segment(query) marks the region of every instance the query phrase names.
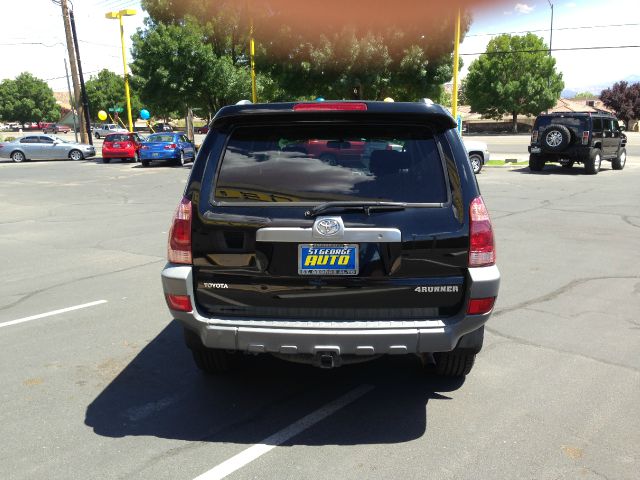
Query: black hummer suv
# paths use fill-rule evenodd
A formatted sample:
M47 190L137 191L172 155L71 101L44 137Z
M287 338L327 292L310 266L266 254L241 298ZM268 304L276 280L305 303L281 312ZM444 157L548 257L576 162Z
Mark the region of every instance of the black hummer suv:
M418 354L435 373L452 376L467 375L483 343L484 324L492 313L500 282L490 219L453 118L445 109L431 103L327 102L243 105L225 107L217 113L199 152L169 233L168 262L162 272L163 289L171 314L183 324L186 342L198 367L211 374L229 369L241 354L271 354L281 358L328 368L390 354ZM331 162L324 154L331 148Z
M546 162L559 162L564 168L571 168L575 162L583 163L586 174L597 174L600 169L602 160L610 161L614 170L623 170L626 160L626 136L622 131L617 119L613 115L585 112L563 112L561 113L541 114L536 119L532 130L531 143L529 147L529 167L531 171L542 171Z

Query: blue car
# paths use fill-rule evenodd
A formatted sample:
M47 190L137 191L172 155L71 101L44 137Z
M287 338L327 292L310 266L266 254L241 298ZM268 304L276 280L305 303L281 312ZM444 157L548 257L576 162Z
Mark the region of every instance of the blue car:
M146 141L142 143L139 152L140 163L145 167L149 165L151 161L157 160L170 161L180 165L184 165L189 161L193 162L195 158L195 147L193 143L189 141L185 134L164 132L166 133L156 133L147 137Z

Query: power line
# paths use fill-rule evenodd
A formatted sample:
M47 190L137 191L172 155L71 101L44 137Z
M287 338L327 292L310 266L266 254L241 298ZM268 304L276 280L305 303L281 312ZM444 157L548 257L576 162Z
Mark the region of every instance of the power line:
M627 23L623 24L594 25L585 26L567 27L559 28L555 28L556 31L567 30L591 29L600 28L626 27L627 26L639 26L640 23ZM488 36L496 36L506 34L536 33L541 32L548 32L551 30L547 28L548 29L542 29L519 31L503 32L489 33L485 33L465 35L465 38L473 37Z
M640 48L640 45L622 45L620 46L603 46L583 47L561 48L554 48L552 52L563 51L590 50L613 49ZM528 53L549 52L549 49L530 49L526 50L497 51L489 52L465 53L460 53L459 55L471 56L474 55L490 55L501 54L524 53Z

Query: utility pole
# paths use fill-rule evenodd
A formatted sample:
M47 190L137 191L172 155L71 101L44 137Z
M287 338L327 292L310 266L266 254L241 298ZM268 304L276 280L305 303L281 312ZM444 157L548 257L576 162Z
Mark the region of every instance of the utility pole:
M65 57L64 61L66 76L67 83L69 96L69 100L71 108L72 115L74 128L75 141L78 142L78 138L77 125L76 117L77 107L74 100L72 96L70 84L69 75L66 58Z
M554 7L553 3L549 0L547 0L550 6L551 10L551 16L550 35L549 52L549 56L553 55L552 54L552 48L553 28L553 21Z
M72 37L67 0L60 0L64 25L69 59L71 70L71 74L74 91L74 96L75 104L78 108L78 114L82 117L82 108L80 104L80 89L75 51ZM86 134L83 123L80 122L81 139L84 143L86 140Z
M459 132L461 133L461 123L458 118L457 108L458 99L459 55L460 29L461 17L460 9L458 9L455 22L454 43L454 54L453 77L452 102L452 115L458 125Z
M83 111L86 130L89 144L93 145L93 138L91 134L91 129L90 114L83 75L78 42L73 11L72 9L70 12L70 20L75 50L77 58L79 78L81 91ZM87 139L83 138L83 143L87 143Z

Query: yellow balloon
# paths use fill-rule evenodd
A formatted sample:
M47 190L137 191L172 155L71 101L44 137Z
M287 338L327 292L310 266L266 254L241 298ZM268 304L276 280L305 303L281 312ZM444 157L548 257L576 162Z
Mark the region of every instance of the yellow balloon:
M394 99L390 97L386 97L384 100L384 102L394 102Z
M102 121L106 120L107 118L107 114L104 110L100 110L98 113L98 118Z

